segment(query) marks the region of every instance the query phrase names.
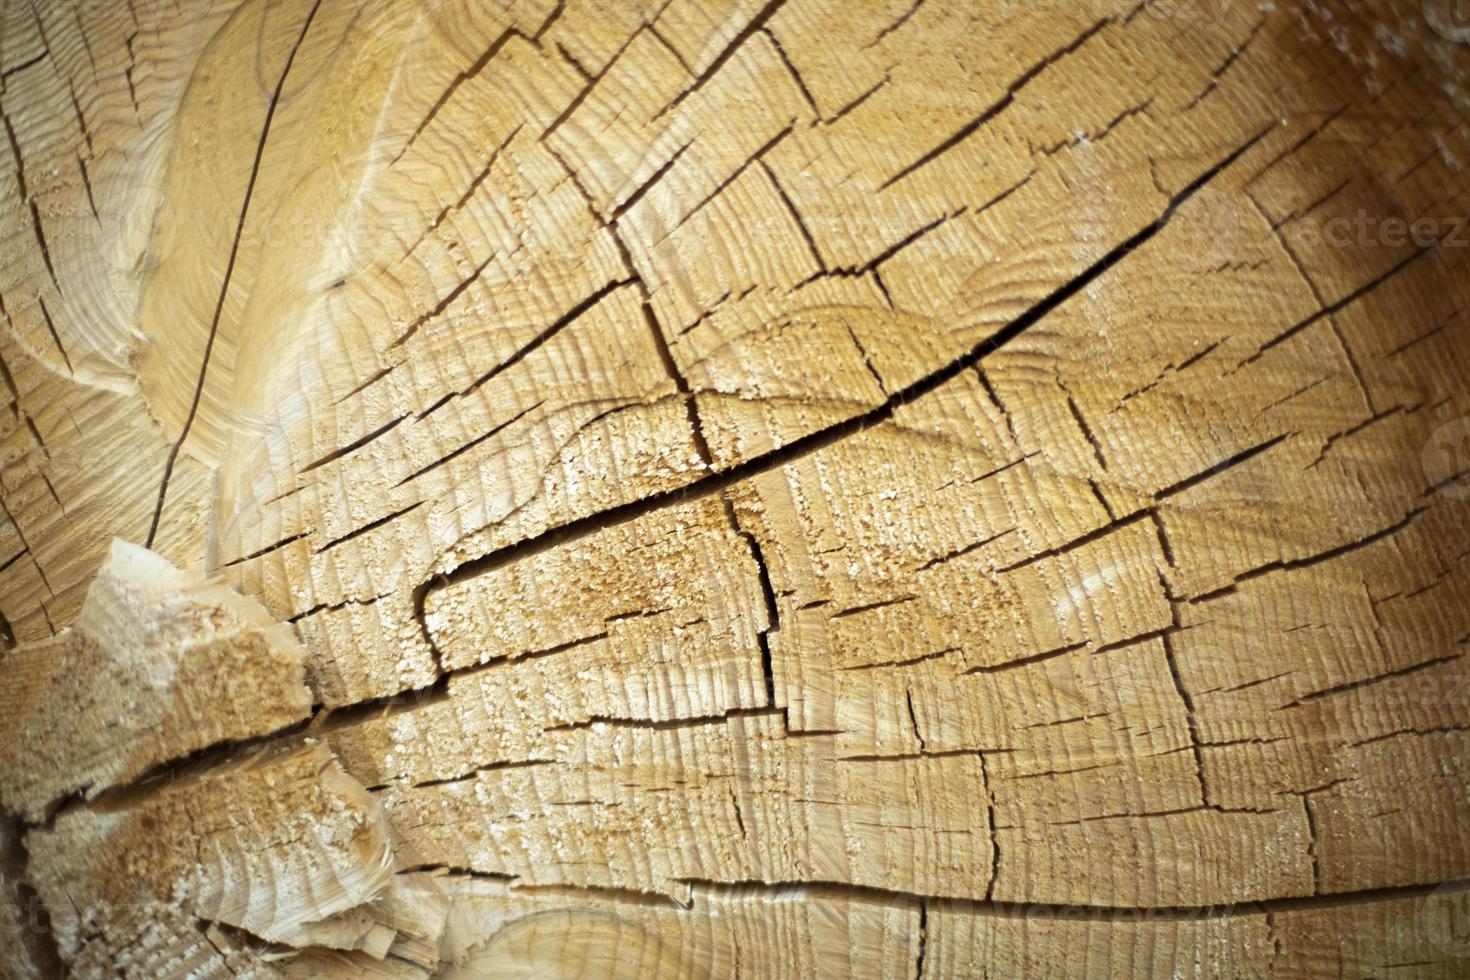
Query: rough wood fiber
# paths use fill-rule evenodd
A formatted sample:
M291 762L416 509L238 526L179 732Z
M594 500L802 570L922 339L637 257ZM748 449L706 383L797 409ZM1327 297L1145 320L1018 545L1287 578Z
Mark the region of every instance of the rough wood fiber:
M259 603L219 586L197 586L156 554L116 541L72 627L56 637L22 645L9 652L0 667L0 804L36 821L65 796L80 792L92 796L113 786L132 782L162 764L221 743L263 737L307 718L312 706L304 683L303 651L288 626L273 621Z
M0 7L0 457L0 975L205 977L1462 976L1470 966L1470 178L1470 34L1441 0L1089 0L1077 3L790 0L6 0Z

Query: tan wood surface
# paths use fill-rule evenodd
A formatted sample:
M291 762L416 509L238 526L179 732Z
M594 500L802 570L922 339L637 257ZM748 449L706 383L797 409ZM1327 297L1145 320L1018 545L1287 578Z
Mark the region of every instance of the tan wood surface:
M1470 974L1470 28L1453 0L173 0L6 0L0 7L0 458L0 976L387 977L1452 977Z

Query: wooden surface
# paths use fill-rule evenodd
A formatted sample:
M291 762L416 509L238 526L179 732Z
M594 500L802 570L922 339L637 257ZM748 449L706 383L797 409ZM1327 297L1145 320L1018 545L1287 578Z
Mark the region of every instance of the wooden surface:
M0 517L1 975L490 977L1463 976L1470 966L1470 34L1441 0L966 2L931 0L7 0L0 8L0 320Z

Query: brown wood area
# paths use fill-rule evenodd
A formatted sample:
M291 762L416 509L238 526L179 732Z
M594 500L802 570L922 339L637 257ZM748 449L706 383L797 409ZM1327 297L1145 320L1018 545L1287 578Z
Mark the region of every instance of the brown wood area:
M6 0L0 7L0 913L0 976L501 978L1453 977L1470 975L1470 23L1459 0Z

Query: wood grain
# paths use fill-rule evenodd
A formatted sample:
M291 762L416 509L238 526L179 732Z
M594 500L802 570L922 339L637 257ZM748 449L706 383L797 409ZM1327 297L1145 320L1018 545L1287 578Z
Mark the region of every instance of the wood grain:
M1470 50L1433 0L1093 0L1087 3L785 0L8 0L0 5L0 459L0 973L201 977L1460 976L1470 967L1470 220Z

